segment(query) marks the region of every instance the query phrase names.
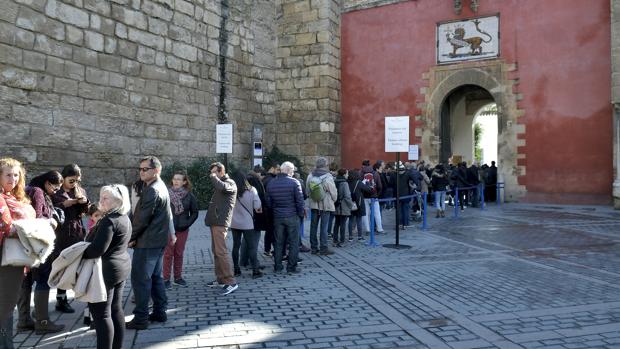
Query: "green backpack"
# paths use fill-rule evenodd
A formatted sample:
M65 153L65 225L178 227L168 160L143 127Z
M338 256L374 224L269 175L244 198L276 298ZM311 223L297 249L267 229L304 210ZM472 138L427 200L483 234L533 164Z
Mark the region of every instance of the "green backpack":
M315 177L313 176L310 180L309 185L310 193L310 197L313 201L318 202L322 202L326 194L321 177Z

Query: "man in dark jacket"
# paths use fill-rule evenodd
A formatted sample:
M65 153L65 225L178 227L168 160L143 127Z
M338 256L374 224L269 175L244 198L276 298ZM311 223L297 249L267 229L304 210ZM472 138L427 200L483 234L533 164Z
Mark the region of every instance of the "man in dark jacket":
M268 257L272 257L272 248L275 244L275 237L273 223L273 214L269 208L270 207L264 206L265 222L264 249L264 255ZM275 179L280 170L280 164L272 164L262 180L263 186L266 189L268 185L271 180Z
M205 224L210 227L212 235L212 248L214 259L214 268L216 279L207 286L213 287L222 286L221 295L226 295L235 291L239 287L233 275L233 269L229 261L226 243L227 230L231 223L233 211L236 201L237 188L235 182L226 174L224 165L218 162L210 165L210 178L213 184L214 190L205 219Z
M472 164L467 170L467 180L471 186L478 186L480 182L479 175L479 169L476 163L472 163ZM479 195L477 187L469 190L469 201L472 207L478 207Z
M134 291L136 304L133 313L135 315L134 319L126 324L126 328L139 330L148 328L149 321L166 322L167 298L162 274L163 260L163 253L171 233L172 219L168 189L160 177L162 166L158 158L154 156L147 156L141 160L139 170L141 180L145 183L133 215L132 230L129 247L135 247L132 261L131 280ZM148 310L149 296L153 298L153 311L150 315Z
M281 173L274 179L269 184L267 188L267 205L272 209L274 217L274 227L276 242L276 246L274 251L275 259L275 263L274 268L275 272L281 272L283 268L282 263L284 246L288 242L289 249L287 265L287 272L292 273L296 273L300 271L297 267L299 248L299 221L304 215L304 201L300 182L292 177L294 172L294 165L290 162L284 162L281 166Z

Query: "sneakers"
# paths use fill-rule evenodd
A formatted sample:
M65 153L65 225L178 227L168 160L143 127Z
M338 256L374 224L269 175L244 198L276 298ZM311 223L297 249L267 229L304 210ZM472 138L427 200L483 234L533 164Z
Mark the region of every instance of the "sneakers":
M231 285L225 285L222 287L222 291L220 293L221 296L227 295L233 292L238 289L238 284L235 284Z
M366 239L362 236L359 236L358 239L358 241L363 241Z
M172 284L170 280L166 280L164 283L164 285L167 290L171 290L172 288Z
M210 282L207 285L207 287L215 288L216 287L220 287L224 285L218 283L217 280L214 280Z
M178 278L180 279L175 279L173 283L174 285L182 287L187 287L188 285L186 281L182 278Z
M272 255L271 251L265 251L263 254L267 257L272 257Z
M348 240L349 242L353 242L353 237L349 237Z

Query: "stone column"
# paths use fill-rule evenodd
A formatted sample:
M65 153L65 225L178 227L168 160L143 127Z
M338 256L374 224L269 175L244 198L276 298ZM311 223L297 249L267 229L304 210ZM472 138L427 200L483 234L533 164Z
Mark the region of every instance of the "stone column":
M299 156L306 166L312 166L317 156L325 156L331 161L339 161L340 157L340 16L341 5L339 0L280 0L276 3L278 21L277 26L278 44L276 58L276 95L277 145L284 151L292 155Z
M611 37L612 81L612 102L614 106L613 124L612 128L614 133L614 149L613 153L614 165L614 176L613 191L614 207L620 210L620 0L611 0L611 31L612 29Z

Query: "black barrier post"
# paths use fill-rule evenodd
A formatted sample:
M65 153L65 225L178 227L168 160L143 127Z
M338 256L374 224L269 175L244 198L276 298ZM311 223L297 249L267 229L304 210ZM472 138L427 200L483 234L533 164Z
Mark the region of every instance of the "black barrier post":
M395 216L396 220L395 229L395 244L384 244L383 246L388 248L401 249L408 249L412 247L408 245L401 245L399 239L400 241L399 217L400 219L400 196L399 187L398 182L399 184L400 170L400 152L396 152L396 212Z

